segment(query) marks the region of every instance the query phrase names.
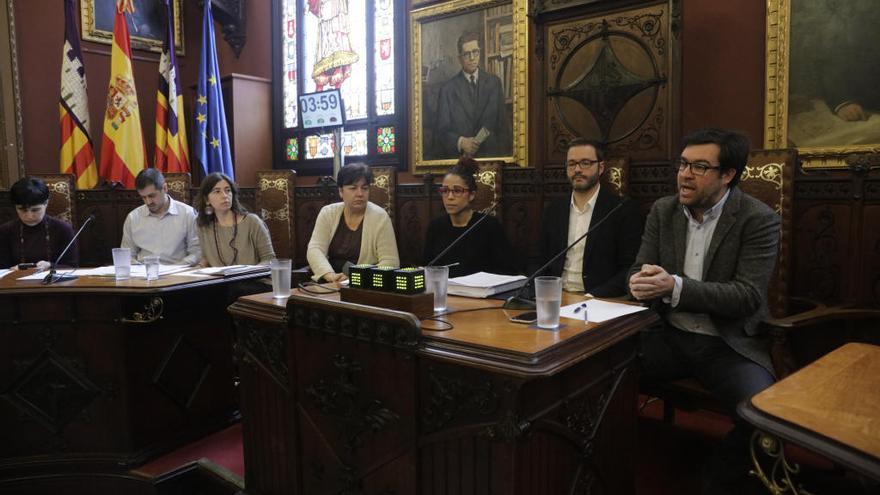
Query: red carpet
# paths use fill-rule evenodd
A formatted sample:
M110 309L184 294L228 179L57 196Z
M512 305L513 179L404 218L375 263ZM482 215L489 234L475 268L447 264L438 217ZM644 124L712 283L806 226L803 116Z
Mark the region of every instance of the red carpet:
M154 477L168 472L188 463L205 458L244 479L244 464L241 425L237 424L224 430L220 431L154 460L138 468L136 472L147 476Z

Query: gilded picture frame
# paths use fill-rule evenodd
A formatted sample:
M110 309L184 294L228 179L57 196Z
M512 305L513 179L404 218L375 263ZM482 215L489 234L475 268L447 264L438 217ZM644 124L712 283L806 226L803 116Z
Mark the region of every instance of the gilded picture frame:
M161 53L163 45L165 28L164 19L164 4L162 0L133 0L134 14L127 16L132 48ZM113 26L115 18L116 0L80 0L81 25L82 39L105 44L112 44ZM181 56L185 55L182 10L181 0L172 0L172 15L174 19L174 30L176 53Z
M490 120L498 123L498 128L486 129L475 159L509 163L525 166L528 154L527 59L527 0L452 0L414 10L410 14L411 38L410 128L413 136L411 151L412 170L416 173L444 170L457 161L461 144L455 145L455 134L474 139L473 126L481 117L474 115L468 131L443 125L442 131L439 123L457 119L474 108L451 107L461 104L462 99L453 99L448 95L461 94L456 81L465 81L464 60L458 49L458 43L468 35L477 38L475 49L471 49L465 57L472 57L478 51L479 69L473 97L483 117L489 115L484 109L487 101L499 102L493 115L502 116ZM494 125L477 125L481 130ZM472 41L464 47L475 46Z
M873 14L871 0L855 0L833 8L821 2L794 4L798 11L792 12L792 0L768 0L766 28L765 116L764 147L768 149L797 147L804 169L824 169L847 168L846 157L853 154L880 153L880 110L875 102L862 101L857 95L861 86L873 93L872 82L877 72L865 64L855 64L843 55L850 54L869 60L873 59L863 51L868 48L880 54L880 48L870 45L879 36L872 34L877 25L869 20L880 20L880 14ZM864 111L861 118L845 114L850 103L857 103ZM846 30L847 36L835 36L835 30ZM844 96L837 88L842 88L851 95ZM847 64L838 70L831 64ZM835 84L835 78L843 80L843 84Z

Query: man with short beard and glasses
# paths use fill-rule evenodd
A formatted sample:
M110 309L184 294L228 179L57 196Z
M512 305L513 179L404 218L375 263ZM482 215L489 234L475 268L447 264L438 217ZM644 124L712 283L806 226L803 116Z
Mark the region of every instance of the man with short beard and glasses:
M774 379L766 335L761 335L760 321L767 315L767 290L776 259L780 234L780 218L771 208L735 187L747 163L750 145L746 136L722 129L702 129L684 138L682 156L674 163L679 193L655 201L649 214L642 243L629 280L630 293L637 299L647 303L662 316L661 324L641 332L639 355L642 383L655 384L693 376L724 404L734 419L737 404L772 384ZM748 482L750 428L739 420L722 443L716 455L708 458L704 468L702 494L742 493Z
M168 187L164 177L160 171L154 168L148 168L141 171L135 179L135 187L144 204L129 213L124 223L121 247L130 249L133 260L140 262L147 256L158 255L162 264L187 265L194 265L200 261L202 254L196 227L196 212L191 206L173 199L168 193Z
M565 256L561 257L547 268L545 275L562 276L564 291L587 293L597 297L613 297L625 295L627 273L639 248L643 223L642 216L635 202L627 201L591 234L571 248ZM625 199L600 186L600 177L605 172L604 151L599 142L578 138L571 141L566 157L566 172L572 186L572 194L568 198L552 200L544 211L540 241L541 263L545 263L606 216Z

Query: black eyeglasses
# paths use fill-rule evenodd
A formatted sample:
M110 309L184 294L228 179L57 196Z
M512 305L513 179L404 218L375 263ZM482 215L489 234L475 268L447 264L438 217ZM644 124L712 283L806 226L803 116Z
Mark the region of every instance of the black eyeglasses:
M466 193L470 192L470 188L465 188L458 186L449 187L445 186L442 186L438 188L439 195L444 196L450 193L454 196L458 197Z
M600 163L600 160L582 159L583 160L576 161L572 160L567 162L567 168L571 170L578 168L583 170L587 170L596 165Z
M673 163L673 168L679 172L683 172L690 167L690 172L697 176L703 176L710 170L717 170L721 169L721 165L713 165L702 161L690 162L683 158L679 158L679 160Z

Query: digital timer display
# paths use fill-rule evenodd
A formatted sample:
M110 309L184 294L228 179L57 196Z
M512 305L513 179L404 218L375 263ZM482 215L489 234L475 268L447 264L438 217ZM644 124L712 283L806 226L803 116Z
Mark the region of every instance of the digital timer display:
M332 128L344 125L344 106L340 92L337 88L332 90L315 93L303 94L299 96L299 107L301 115L301 121L304 129L323 128Z

